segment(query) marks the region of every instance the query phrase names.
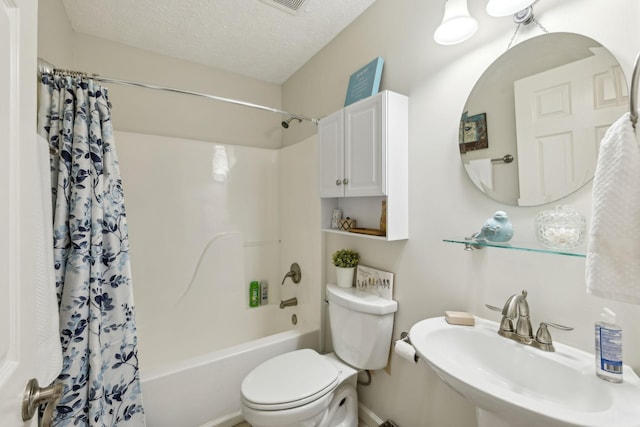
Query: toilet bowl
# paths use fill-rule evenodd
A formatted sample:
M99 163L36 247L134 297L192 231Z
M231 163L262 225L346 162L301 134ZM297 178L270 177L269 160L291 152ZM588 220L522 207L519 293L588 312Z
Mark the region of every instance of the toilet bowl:
M244 379L241 389L243 417L254 427L317 426L348 427L358 427L356 385L358 371L339 360L334 354L321 355L310 349L303 349L280 355L268 360L257 367Z
M332 333L332 341L336 352L322 355L311 349L303 349L282 354L264 362L252 370L245 378L241 386L241 402L243 417L254 427L358 427L356 384L358 371L365 369L380 369L386 365L390 346L394 314L397 309L397 303L354 288L339 288L334 285L327 285L327 296L329 304L329 321Z

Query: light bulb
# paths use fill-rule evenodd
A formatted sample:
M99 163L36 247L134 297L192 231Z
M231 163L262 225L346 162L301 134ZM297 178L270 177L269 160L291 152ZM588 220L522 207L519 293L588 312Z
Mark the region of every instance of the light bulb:
M451 45L463 42L475 34L478 27L477 21L469 15L467 4L467 0L447 0L445 7L445 12L442 22L434 33L434 39L438 44L445 45Z

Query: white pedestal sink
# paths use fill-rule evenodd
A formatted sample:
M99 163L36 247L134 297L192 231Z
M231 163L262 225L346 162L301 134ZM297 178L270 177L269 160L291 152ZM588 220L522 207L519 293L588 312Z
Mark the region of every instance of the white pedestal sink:
M476 326L449 325L442 316L417 322L410 330L409 337L417 352L445 383L469 400L477 407L478 427L640 427L640 380L630 367L624 366L624 383L613 384L596 377L594 355L560 343L554 342L556 352L546 352L516 342L498 335L498 323L476 317Z

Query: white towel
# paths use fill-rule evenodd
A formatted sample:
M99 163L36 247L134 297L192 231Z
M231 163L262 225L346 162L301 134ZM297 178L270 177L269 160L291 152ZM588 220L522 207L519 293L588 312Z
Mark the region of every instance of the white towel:
M630 121L630 114L626 113L609 128L601 142L593 185L591 220L586 265L586 273L587 291L595 296L631 303L640 303L640 148L637 137Z
M36 293L35 298L38 341L36 378L41 386L49 385L60 373L62 366L62 351L60 342L59 323L59 314L56 293L53 266L52 208L51 203L49 148L47 140L39 135L36 149L38 169L41 178L39 182L38 195L42 201L36 231L37 239L35 251Z
M477 187L483 191L487 189L493 190L493 165L490 157L485 159L470 160L467 170L472 180Z

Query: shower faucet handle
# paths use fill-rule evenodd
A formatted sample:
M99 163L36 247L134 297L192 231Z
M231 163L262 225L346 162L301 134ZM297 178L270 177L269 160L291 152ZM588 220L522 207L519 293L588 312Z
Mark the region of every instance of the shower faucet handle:
M287 278L291 278L294 283L296 284L300 282L301 278L301 270L298 264L297 263L293 263L290 267L290 271L287 273L285 275L282 282L282 286Z

